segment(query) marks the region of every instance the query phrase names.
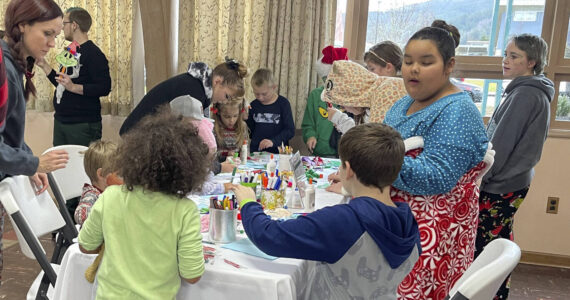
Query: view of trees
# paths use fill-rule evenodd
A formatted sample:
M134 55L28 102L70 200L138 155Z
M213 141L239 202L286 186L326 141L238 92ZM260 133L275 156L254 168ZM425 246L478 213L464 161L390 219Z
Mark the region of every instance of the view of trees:
M405 44L411 35L420 28L427 26L435 19L442 19L449 23L454 25L459 28L461 35L462 45L467 41L489 41L492 18L493 0L434 0L426 2L409 5L403 5L407 1L401 0L385 0L377 2L379 8L387 4L394 8L386 11L376 12L370 12L368 17L367 36L367 44L371 45L384 40L391 40L401 45Z

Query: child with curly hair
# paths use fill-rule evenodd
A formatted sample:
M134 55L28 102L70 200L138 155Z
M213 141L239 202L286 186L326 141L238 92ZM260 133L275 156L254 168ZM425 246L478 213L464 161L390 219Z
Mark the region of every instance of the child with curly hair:
M218 149L219 161L225 161L227 157L231 157L235 152L239 152L241 146L248 138L248 128L242 116L245 112L245 99L241 97L231 99L226 103L216 103L213 108L214 132Z
M180 277L190 283L196 283L205 271L201 239L199 213L195 203L184 197L189 193L200 188L211 166L208 156L208 147L202 142L195 127L181 116L164 111L145 118L123 137L113 163L114 168L124 181L123 186L109 186L94 205L79 235L80 250L85 253L96 253L105 241L105 255L97 274L97 298L114 299L144 298L149 299L173 299L180 286Z

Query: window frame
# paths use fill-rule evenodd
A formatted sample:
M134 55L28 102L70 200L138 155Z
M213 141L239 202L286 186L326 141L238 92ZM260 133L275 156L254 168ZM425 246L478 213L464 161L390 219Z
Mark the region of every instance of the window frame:
M567 36L570 17L570 1L558 0L545 0L541 37L549 44L548 63L544 70L545 76L553 81L555 85L555 94L551 104L551 112L549 137L559 137L570 138L570 121L562 121L556 120L556 114L560 81L570 81L570 58L564 58L566 38L558 38ZM362 62L366 41L366 30L369 4L369 0L348 0L346 12L345 25L344 47L349 48L348 55L351 60ZM502 79L502 57L492 56L456 56L456 64L452 77L491 79ZM487 123L488 117L482 117Z

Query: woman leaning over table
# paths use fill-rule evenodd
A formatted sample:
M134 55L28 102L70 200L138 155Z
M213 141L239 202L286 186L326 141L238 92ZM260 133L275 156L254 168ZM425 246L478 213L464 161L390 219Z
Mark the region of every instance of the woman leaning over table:
M42 58L55 46L55 38L63 28L63 13L57 4L52 0L13 0L8 4L5 14L5 36L0 42L4 58L8 88L7 110L5 120L0 126L0 179L10 176L21 175L28 175L35 186L38 194L46 190L48 186L46 173L65 167L68 159L67 151L52 151L38 157L34 156L31 150L24 141L26 102L30 95L35 95L35 88L31 78L35 59ZM2 206L0 214L0 241L2 236L4 220ZM2 256L0 251L0 273L2 269ZM27 79L24 86L24 75Z

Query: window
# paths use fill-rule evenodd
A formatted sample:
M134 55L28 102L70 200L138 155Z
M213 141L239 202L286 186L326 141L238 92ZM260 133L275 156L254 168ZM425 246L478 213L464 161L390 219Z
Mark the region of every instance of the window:
M513 21L516 22L536 22L537 20L537 15L541 12L533 11L515 11L513 17Z
M337 47L342 47L344 42L344 30L346 22L346 16L347 0L337 0L336 22L335 23L335 31L334 46Z
M570 121L570 82L564 81L559 84L559 92L557 102L557 106L555 120L560 121Z
M467 0L452 1L440 0L371 0L369 4L366 40L366 49L381 41L390 40L403 47L414 32L424 27L429 26L434 19L441 19L457 27L461 35L460 44L457 50L457 55L480 56L501 56L503 48L509 35L526 32L540 35L542 30L542 23L544 12L544 0L531 1ZM511 18L507 18L507 12L511 11Z
M567 32L566 35L566 46L564 50L564 58L570 58L570 26L567 27L569 27ZM568 21L568 24L570 24L570 18Z
M505 89L510 82L510 80L493 80L477 78L451 78L452 83L469 94L473 100L473 101L483 116L490 117L503 98L502 96Z
M430 24L435 19L442 19L457 27L461 34L461 41L456 51L456 63L453 75L455 84L471 89L475 104L480 110L483 117L488 118L503 99L502 95L510 80L504 80L502 73L502 53L511 35L529 33L542 36L549 46L548 63L545 69L545 75L555 83L557 97L551 101L553 115L551 119L550 129L558 136L570 137L570 117L568 113L570 102L570 1L544 0L369 0L369 7L361 7L360 1L348 1L347 11L359 11L346 16L346 25L354 22L353 17L366 16L367 23L357 30L351 28L350 36L355 38L348 40L344 46L350 49L359 49L349 58L359 61L363 58L358 52L384 40L391 40L404 47L410 36L419 29Z

